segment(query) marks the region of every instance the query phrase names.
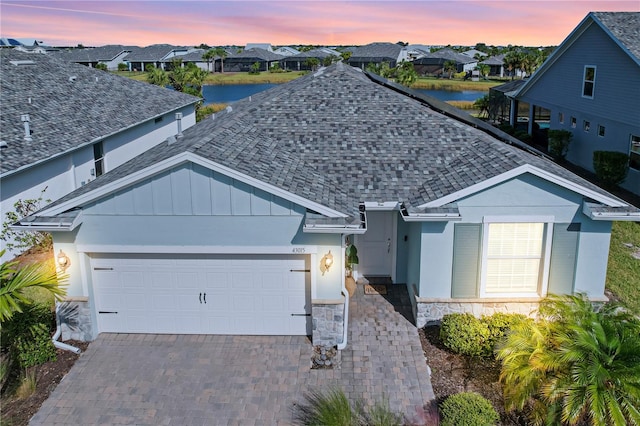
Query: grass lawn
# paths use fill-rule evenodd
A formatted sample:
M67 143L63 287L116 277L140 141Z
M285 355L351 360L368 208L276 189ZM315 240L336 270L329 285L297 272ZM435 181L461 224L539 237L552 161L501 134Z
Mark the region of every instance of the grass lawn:
M276 73L262 72L256 75L252 75L245 72L225 73L210 73L205 80L205 84L212 85L250 84L263 84L272 83L277 84L289 82L307 73L303 72L286 72ZM114 74L140 81L146 81L146 72L132 72L126 71L124 72L113 72Z
M458 91L467 90L489 91L490 88L504 83L505 82L492 80L486 81L482 80L476 82L468 80L464 81L460 80L441 78L441 79L430 77L420 77L411 87L415 89L442 90Z
M631 253L640 249L640 223L630 222L614 222L612 231L606 282L606 288L613 293L620 302L633 312L640 315L640 260L632 257ZM632 244L634 248L628 248L623 244Z

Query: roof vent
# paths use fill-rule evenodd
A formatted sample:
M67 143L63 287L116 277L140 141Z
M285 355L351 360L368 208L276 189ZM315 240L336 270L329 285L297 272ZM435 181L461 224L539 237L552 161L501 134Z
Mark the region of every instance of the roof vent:
M33 140L31 136L30 123L30 118L29 114L25 114L21 115L21 121L23 122L24 126L25 133L24 140L28 142L30 142Z
M75 82L77 80L77 76L70 76L68 80L70 82Z
M172 145L172 144L176 143L177 139L175 138L177 137L171 136L166 139L168 145Z
M179 138L183 137L182 128L182 121L183 115L181 112L177 112L176 114L175 112L175 117L177 124L177 129L178 133L177 133L176 137Z
M3 140L1 140L0 143L0 149L5 148L9 147L8 146L7 142Z
M233 109L232 108L231 106L227 106L225 109L225 110L227 113L231 113Z
M215 118L215 114L212 114L211 117L212 120L215 120L216 116Z

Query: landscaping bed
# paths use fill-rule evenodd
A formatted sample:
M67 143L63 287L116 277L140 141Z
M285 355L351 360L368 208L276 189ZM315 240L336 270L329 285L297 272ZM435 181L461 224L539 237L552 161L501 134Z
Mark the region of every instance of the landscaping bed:
M492 359L467 356L453 353L444 347L440 339L440 326L428 326L419 330L419 334L423 350L428 364L431 369L431 382L439 406L447 396L462 392L477 392L490 401L501 417L501 424L505 426L519 425L527 425L526 419L515 414L505 412L501 386L498 381L500 366L498 362Z
M50 361L38 366L34 367L36 371L36 387L35 391L31 396L24 398L19 398L15 395L15 391L19 383L19 378L14 375L9 380L7 387L3 392L0 402L1 409L1 423L12 426L27 425L31 417L37 412L44 401L48 398L50 394L61 381L71 368L80 355L77 355L71 352L58 349L56 351L56 361ZM90 343L86 342L67 341L67 343L80 348L84 352Z

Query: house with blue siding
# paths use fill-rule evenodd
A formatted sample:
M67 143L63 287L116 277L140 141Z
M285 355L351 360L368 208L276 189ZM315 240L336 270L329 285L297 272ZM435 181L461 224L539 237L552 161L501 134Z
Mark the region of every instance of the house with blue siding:
M636 194L640 194L640 37L640 12L592 12L587 15L545 62L519 90L515 95L515 101L529 105L528 131L535 136L538 128L562 129L570 131L573 136L566 160L593 172L593 152L600 150L621 152L630 155L628 177L620 186ZM514 113L511 118L512 125L517 121ZM515 112L518 108L510 108Z
M38 229L52 232L60 270L69 275L68 303L78 306L79 322L63 326L63 337L90 340L102 332L143 333L311 335L314 345L346 347L349 320L345 254L349 245L357 247L359 260L352 273L359 283L381 280L408 287L417 327L451 312L469 312L479 315L502 311L529 313L546 294L584 292L592 301L606 301L604 291L611 223L615 220L640 221L640 210L567 170L508 135L460 111L356 68L339 63L242 100L184 131L183 137L158 145L14 225L18 229Z
M4 222L6 213L14 211L14 204L21 200L55 200L86 184L166 139L195 124L195 106L199 98L65 61L51 55L31 54L8 49L0 49L0 84L2 92L0 155L0 208ZM1 249L10 248L13 240L10 236L1 242ZM20 254L20 250L8 250L3 259Z

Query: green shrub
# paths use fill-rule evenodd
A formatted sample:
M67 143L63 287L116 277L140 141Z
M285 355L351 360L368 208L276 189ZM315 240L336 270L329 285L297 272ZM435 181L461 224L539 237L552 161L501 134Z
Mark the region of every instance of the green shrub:
M490 340L490 333L487 324L469 313L462 314L449 314L444 316L441 323L440 337L444 345L451 350L456 353L472 356L490 356L494 350Z
M31 327L29 333L23 334L16 338L13 349L15 352L17 360L21 368L25 369L51 361L56 359L56 350L51 339L49 327L44 324L37 324Z
M515 128L508 123L503 123L498 126L499 129L508 134L513 136L515 132Z
M119 63L117 67L118 71L128 71L128 65L125 63Z
M549 153L554 157L558 159L564 159L568 151L569 146L572 139L573 135L570 131L564 130L552 129L548 131L548 145Z
M533 140L532 136L526 131L524 130L517 130L513 135L513 136L522 141L526 143L531 143Z
M521 314L497 313L490 316L483 316L482 319L488 326L490 343L493 350L499 342L505 338L509 331L522 322L527 321L527 317Z
M627 177L629 161L629 156L625 153L614 151L594 151L593 156L593 164L595 173L598 179L609 185L617 185L623 182Z
M51 332L55 319L55 315L50 306L43 304L34 303L23 307L23 312L15 313L11 320L2 324L2 345L10 350L14 359L17 360L20 367L25 368L45 362L49 360L55 359L55 348L51 340Z
M108 70L107 65L103 63L98 63L97 65L96 63L95 69L99 70L106 71Z
M464 392L449 396L442 404L440 410L442 415L441 426L488 426L495 425L499 420L498 414L490 402L479 394L472 392Z
M453 75L456 80L457 79L464 79L467 73L465 71L461 71L463 72L455 73Z
M350 402L342 390L335 388L325 392L315 390L303 395L307 403L296 405L294 414L295 424L315 426L327 425L338 426L350 426L355 423L355 415L351 408Z

